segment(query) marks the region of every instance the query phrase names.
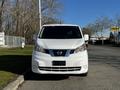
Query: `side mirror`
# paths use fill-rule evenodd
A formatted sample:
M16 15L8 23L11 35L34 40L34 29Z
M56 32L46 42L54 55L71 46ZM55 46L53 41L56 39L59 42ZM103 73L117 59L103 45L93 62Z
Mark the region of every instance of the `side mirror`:
M84 40L87 41L89 40L89 35L87 34L84 35Z

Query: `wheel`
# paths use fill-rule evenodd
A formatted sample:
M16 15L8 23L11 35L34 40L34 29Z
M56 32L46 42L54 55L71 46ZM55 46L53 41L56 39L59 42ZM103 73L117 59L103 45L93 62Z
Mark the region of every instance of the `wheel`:
M88 75L88 72L84 73L80 75L84 77Z

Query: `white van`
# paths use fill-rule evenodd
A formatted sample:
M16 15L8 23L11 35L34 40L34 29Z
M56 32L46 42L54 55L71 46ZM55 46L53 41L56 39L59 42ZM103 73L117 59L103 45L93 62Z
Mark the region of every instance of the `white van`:
M81 29L78 25L74 25L60 24L53 24L51 25L44 25L38 34L35 40L35 45L32 56L32 70L34 73L45 74L81 74L86 76L88 72L88 55L85 43L85 36L84 38Z

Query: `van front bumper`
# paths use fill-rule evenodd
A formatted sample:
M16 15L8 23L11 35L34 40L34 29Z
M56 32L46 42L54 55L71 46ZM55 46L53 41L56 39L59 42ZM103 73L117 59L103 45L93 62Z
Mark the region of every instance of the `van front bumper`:
M52 57L51 55L35 51L33 51L32 58L32 70L34 73L43 74L80 74L87 73L88 71L88 56L87 51L81 52L74 54L69 55L71 56L65 57ZM65 61L66 63L66 65L64 66L53 66L52 63L54 61Z

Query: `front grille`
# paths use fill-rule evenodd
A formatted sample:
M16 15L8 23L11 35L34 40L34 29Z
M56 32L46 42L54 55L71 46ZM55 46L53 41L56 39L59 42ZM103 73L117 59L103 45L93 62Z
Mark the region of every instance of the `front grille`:
M81 69L81 67L39 67L40 70L45 71L50 71L61 72L74 71L80 71Z
M67 51L68 50L53 50L54 57L55 56L65 56Z
M69 55L74 53L74 50L69 50L65 49L67 50L63 49L52 49L48 50L45 50L46 53L51 55L52 56L57 56L55 57L63 56L67 56L65 57L69 56Z

